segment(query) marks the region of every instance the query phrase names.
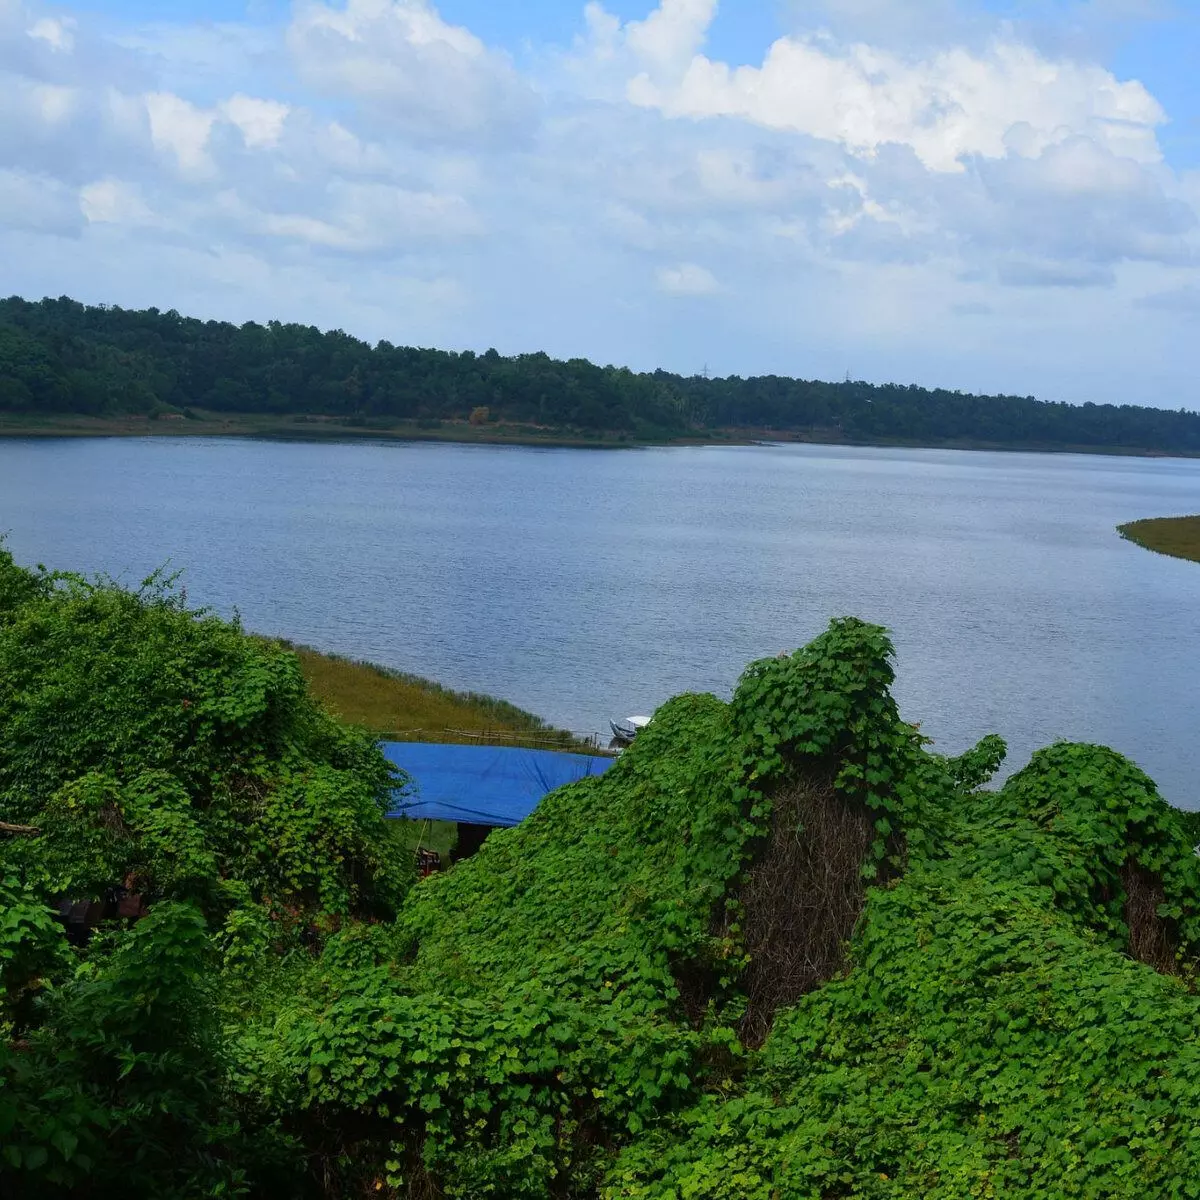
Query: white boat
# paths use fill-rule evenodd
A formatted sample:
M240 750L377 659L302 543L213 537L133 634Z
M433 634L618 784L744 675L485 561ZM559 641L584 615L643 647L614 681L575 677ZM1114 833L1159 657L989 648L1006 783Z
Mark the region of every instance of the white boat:
M648 716L630 716L621 721L610 720L609 724L613 734L614 741L626 745L632 742L639 731L647 726L652 718Z

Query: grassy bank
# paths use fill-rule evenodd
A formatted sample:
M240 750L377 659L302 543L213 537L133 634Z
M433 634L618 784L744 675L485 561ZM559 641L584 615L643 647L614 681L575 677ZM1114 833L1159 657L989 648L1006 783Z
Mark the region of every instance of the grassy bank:
M493 743L567 749L591 749L568 732L554 729L538 717L507 702L479 693L454 691L429 680L372 664L323 653L305 646L293 646L312 694L338 717L365 728L385 740L414 741L463 744ZM445 861L456 841L455 824L436 821L397 821L396 830L409 849L423 847L438 852Z
M470 744L493 741L498 743L576 749L592 748L567 731L555 729L542 719L503 700L479 693L454 691L429 680L381 666L320 652L306 646L293 646L313 695L342 720L364 727L385 740Z
M1200 515L1144 519L1117 526L1121 536L1145 548L1165 555L1200 562Z

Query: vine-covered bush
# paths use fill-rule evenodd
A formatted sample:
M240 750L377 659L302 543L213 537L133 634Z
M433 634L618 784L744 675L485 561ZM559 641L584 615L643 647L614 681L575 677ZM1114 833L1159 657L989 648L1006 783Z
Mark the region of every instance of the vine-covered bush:
M227 1023L245 997L221 962L235 963L249 927L259 931L256 960L283 963L344 920L393 916L414 874L384 821L396 777L370 737L339 725L308 698L294 656L210 615L190 611L168 581L153 580L134 593L105 581L21 570L0 547L0 922L0 1195L226 1195L244 1190L245 1163L271 1164L270 1116L241 1105L228 1087ZM92 906L123 893L138 897L150 914L135 926L111 920L96 926L86 946L70 947L56 913L60 903Z
M0 1194L49 1195L725 1198L1200 1197L1200 1006L1195 997L1200 887L1194 821L1164 804L1143 772L1105 747L1055 744L997 789L984 792L1006 749L994 735L955 758L932 754L892 700L892 647L882 628L843 618L796 654L750 665L730 702L694 695L669 701L610 771L553 793L521 827L493 834L473 858L413 886L380 815L392 780L369 739L340 727L307 699L290 656L185 606L161 581L132 594L110 584L22 571L0 554L0 839ZM101 926L85 946L69 945L49 901L93 897L118 882L139 888L150 914L133 927Z
M0 547L0 820L39 827L41 838L13 843L8 852L42 894L86 899L119 884L150 897L218 903L222 881L244 880L255 899L330 912L394 908L411 876L383 830L393 771L369 738L339 725L308 698L295 656L211 615L192 612L168 580L152 579L135 592L73 576L22 571Z

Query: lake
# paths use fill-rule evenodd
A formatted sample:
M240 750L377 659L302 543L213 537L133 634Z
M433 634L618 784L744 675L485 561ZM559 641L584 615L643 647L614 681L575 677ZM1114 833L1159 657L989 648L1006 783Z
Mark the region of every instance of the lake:
M501 696L575 731L607 730L607 717L647 711L680 691L707 690L727 698L747 661L801 646L837 615L852 614L890 626L897 647L900 708L946 753L956 753L992 730L1008 739L1011 768L1057 737L1108 743L1138 761L1177 805L1200 808L1200 565L1160 557L1120 540L1113 526L1129 519L1200 511L1200 461L928 450L794 446L680 447L616 452L442 444L300 443L223 439L0 439L0 527L19 562L108 574L133 584L163 564L182 570L189 602L241 615L246 627Z

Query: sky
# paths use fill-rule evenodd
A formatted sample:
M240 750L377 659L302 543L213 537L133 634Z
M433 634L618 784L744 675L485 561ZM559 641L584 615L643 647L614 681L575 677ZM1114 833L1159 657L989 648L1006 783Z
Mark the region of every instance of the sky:
M0 293L169 309L209 319L297 321L400 344L548 354L681 372L888 381L1067 400L1200 408L1200 95L1200 0L660 0L522 0L175 0L0 0Z

